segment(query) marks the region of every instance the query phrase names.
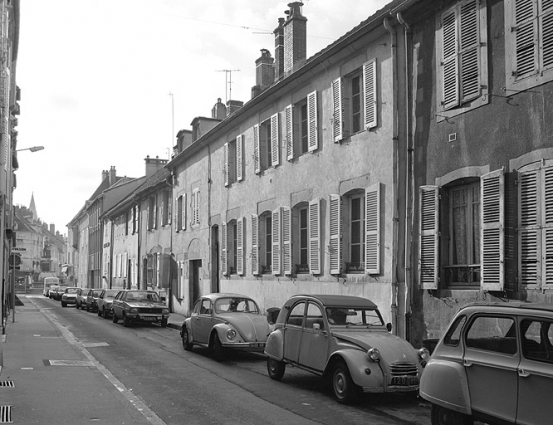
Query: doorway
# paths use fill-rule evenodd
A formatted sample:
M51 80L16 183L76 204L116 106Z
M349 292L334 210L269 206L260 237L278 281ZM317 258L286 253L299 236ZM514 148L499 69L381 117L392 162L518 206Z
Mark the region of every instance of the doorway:
M211 256L211 287L211 292L216 293L220 292L219 263L220 254L219 251L219 226L213 226L211 232L212 230L211 241L212 239Z
M189 308L191 312L193 307L195 301L199 298L200 294L200 276L202 264L202 260L189 260L190 268L189 291Z

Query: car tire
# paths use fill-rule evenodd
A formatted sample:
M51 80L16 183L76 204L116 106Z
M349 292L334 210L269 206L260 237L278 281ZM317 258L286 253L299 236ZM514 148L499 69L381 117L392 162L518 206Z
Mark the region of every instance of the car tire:
M92 311L90 309L90 307L87 303L86 307L86 311L88 312Z
M285 372L286 366L284 362L273 359L269 357L267 357L267 370L270 378L277 381L281 380Z
M474 421L471 417L466 415L459 412L454 411L438 405L432 404L431 413L431 425L473 425Z
M98 316L101 317L102 315L100 310L98 307L97 311L96 311Z
M104 307L102 310L102 315L104 319L108 319L109 315L109 314L106 308Z
M129 319L125 312L123 312L123 326L125 327L129 327L130 325L131 324Z
M331 377L334 394L338 402L342 404L352 404L358 401L361 391L359 387L353 382L347 366L344 362L340 361L334 367Z
M189 333L187 328L184 324L182 328L182 333L181 333L184 350L189 351L191 351L193 347L193 345L190 341L189 343Z
M62 301L61 304L62 307L66 307L68 305L66 303Z
M112 318L112 322L114 323L118 323L118 319L116 313L115 315L115 311L113 311Z
M161 327L166 328L168 324L168 319L162 319L161 323Z
M219 362L223 360L225 356L224 349L221 343L217 333L215 331L213 338L213 345L212 343L213 349L213 356L215 360Z

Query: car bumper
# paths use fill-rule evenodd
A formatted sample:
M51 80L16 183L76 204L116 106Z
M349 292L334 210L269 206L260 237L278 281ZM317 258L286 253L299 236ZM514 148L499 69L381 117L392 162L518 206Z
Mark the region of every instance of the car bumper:
M61 301L67 304L76 304L76 300L74 299L63 299L62 297Z
M245 351L263 352L265 348L266 344L265 342L242 342L238 343L226 342L221 342L221 344L224 348L228 348Z
M168 320L169 315L155 314L135 314L127 313L127 315L128 319L134 322L153 323L159 323L165 320Z

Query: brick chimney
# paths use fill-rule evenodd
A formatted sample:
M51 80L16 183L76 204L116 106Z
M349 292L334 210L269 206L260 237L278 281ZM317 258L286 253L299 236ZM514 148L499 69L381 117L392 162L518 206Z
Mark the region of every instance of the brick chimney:
M275 71L275 81L279 80L283 77L284 73L284 26L285 18L278 18L278 27L273 31L275 35L275 63L274 67Z
M301 2L293 2L288 4L290 10L284 12L288 15L284 26L284 74L286 75L294 71L294 65L299 63L302 64L306 59L306 25L307 19L302 15L301 8L304 4Z
M243 106L243 102L242 101L232 100L228 100L227 103L227 116L229 116L235 112Z
M103 170L102 173L102 183L105 179L109 178L109 172L107 170Z
M218 98L216 103L212 109L212 118L223 120L226 118L227 114L226 106L222 103L221 98Z
M273 84L274 80L275 69L274 64L274 60L271 56L271 53L266 49L261 49L261 57L256 60L256 85L260 86L262 92L264 90L268 87Z
M160 159L157 155L155 159L151 157L150 159L149 154L145 159L146 170L145 170L147 178L153 175L167 164L168 160L164 159Z
M109 186L112 186L116 181L116 171L115 166L111 166L109 172Z
M49 229L52 234L56 234L55 228L55 224L50 224L50 228Z

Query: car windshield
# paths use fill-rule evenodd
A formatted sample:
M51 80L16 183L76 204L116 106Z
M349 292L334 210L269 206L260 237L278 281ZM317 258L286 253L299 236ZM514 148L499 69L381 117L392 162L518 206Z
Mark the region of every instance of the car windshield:
M105 292L104 297L105 298L112 298L116 296L119 291L120 290L109 290Z
M326 312L329 324L335 326L344 326L348 327L353 326L383 326L384 322L378 310L376 309L371 309L355 307L350 308L344 307L327 307Z
M68 293L75 293L77 292L77 288L67 288L65 292Z
M101 291L102 290L95 290L91 295L94 297L98 297L100 295Z
M126 297L126 301L139 301L154 302L158 302L161 300L156 292L138 291L136 292L131 292L127 293Z
M222 298L216 301L215 306L215 310L217 314L224 313L233 312L252 313L259 314L259 310L257 304L251 299L239 297L231 297L227 298Z

